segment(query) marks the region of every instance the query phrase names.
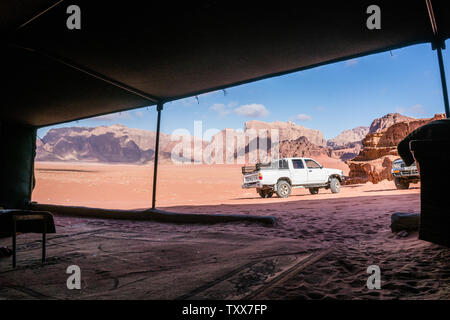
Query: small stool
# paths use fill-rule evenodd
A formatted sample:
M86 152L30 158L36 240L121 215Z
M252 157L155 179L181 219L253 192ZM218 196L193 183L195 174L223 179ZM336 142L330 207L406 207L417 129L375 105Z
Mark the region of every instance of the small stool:
M17 230L16 222L19 221L28 222L41 220L43 222L42 237L42 263L46 262L45 261L46 253L46 242L47 216L42 214L13 214L13 230L12 235L13 255L13 259L12 263L14 269L16 266L16 228Z

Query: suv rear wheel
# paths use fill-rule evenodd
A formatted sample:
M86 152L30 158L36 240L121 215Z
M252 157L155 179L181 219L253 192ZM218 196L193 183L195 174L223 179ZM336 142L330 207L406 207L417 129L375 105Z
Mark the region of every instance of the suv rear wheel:
M409 181L408 181L405 179L397 178L397 176L394 180L396 188L399 189L408 189L409 187Z
M259 194L261 198L270 198L272 197L274 192L272 191L274 190L268 190L258 189L258 194Z
M277 184L277 192L276 190L277 195L281 198L288 198L291 192L291 188L290 184L286 181L284 180L280 180Z

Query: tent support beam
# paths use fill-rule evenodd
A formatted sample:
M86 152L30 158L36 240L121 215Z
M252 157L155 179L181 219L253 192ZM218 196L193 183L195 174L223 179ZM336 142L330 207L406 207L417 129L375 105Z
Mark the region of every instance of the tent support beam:
M157 178L158 158L159 152L160 128L161 116L161 112L163 109L163 103L158 103L157 106L157 120L156 139L155 144L154 165L153 183L152 204L152 209L155 209L156 203L156 196Z
M425 0L432 30L434 37L434 41L432 41L432 50L437 49L437 54L440 72L441 84L442 84L443 96L445 108L446 118L450 118L450 112L446 79L444 66L443 61L442 53L442 49L445 49L445 43L444 39L440 37L439 32L437 21L434 12L432 5L431 0Z
M437 48L437 53L439 65L441 82L442 86L443 96L445 108L446 118L450 118L450 114L449 101L447 87L445 72L442 54L442 50L440 45Z

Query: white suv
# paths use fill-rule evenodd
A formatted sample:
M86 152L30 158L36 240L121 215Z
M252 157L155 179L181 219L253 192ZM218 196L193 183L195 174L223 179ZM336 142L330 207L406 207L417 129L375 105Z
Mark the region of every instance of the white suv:
M242 166L243 182L242 188L255 188L260 196L264 198L271 197L275 192L280 197L285 198L289 196L292 188L308 188L311 194L317 194L320 188L331 189L331 192L336 193L340 192L340 184L344 179L342 170L336 169L325 168L316 161L310 158L285 158L266 164L258 164L254 166Z

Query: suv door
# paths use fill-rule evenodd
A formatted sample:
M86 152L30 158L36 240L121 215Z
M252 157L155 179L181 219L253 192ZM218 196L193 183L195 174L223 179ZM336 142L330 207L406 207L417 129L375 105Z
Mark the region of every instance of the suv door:
M302 159L293 159L291 160L292 166L291 173L291 177L293 185L296 185L303 184L307 183L308 178L308 174L303 161Z
M322 166L315 161L311 159L303 159L305 160L305 164L307 168L308 179L308 183L312 184L319 183L325 183L326 181L325 172L322 168Z

